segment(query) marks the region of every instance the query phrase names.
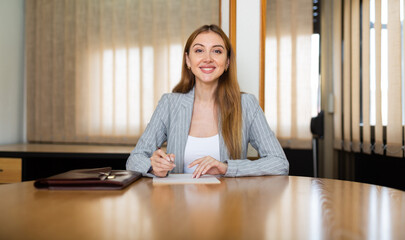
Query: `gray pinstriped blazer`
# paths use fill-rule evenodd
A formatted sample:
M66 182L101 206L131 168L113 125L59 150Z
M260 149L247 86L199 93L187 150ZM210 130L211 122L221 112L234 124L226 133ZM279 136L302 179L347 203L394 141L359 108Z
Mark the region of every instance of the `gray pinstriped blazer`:
M146 172L151 168L150 158L155 151L167 140L167 153L171 153L175 154L175 161L176 167L170 172L175 173L183 173L184 157L184 152L188 136L192 115L194 99L194 88L188 93L184 94L178 93L174 93L164 94L160 100L147 127L138 142L135 148L131 153L126 164L126 169L141 172L145 176L154 176ZM221 130L219 130L220 153L220 161L227 163L228 167L225 177L272 175L287 175L289 171L289 163L279 143L274 134L270 129L263 112L254 96L250 94L241 94L243 126L242 139L242 159L234 160L230 160L227 149L221 134ZM260 159L252 161L247 159L247 148L249 142L259 153Z

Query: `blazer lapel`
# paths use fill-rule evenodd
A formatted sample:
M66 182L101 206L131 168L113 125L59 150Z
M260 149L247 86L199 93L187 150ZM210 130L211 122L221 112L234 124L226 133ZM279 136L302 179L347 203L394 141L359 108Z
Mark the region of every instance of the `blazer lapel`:
M194 88L187 93L182 96L181 106L180 113L181 119L180 124L182 125L178 126L181 128L179 139L180 139L179 145L180 144L179 148L180 154L179 162L176 163L179 167L176 166L176 173L181 173L184 167L184 152L188 137L189 133L192 116L194 100Z

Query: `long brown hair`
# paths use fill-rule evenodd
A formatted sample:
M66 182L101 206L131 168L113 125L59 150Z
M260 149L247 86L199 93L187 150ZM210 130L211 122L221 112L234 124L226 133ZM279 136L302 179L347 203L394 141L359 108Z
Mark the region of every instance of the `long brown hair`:
M220 117L220 122L223 138L231 159L240 159L242 151L241 149L242 135L242 120L241 95L236 73L236 61L235 54L229 39L219 26L213 25L204 25L193 32L188 39L185 46L183 55L182 72L180 82L174 87L173 92L178 93L188 93L195 85L195 77L191 70L187 68L186 59L186 53L188 56L191 45L196 37L203 32L211 31L216 33L221 36L225 44L229 61L229 65L228 70L223 73L219 78L217 89L215 93L215 100L219 109Z

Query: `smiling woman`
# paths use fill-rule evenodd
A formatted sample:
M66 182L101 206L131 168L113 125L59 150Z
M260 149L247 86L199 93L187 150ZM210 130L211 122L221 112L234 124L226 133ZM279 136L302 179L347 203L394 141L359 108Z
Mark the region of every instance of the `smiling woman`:
M163 95L145 131L127 161L127 169L141 172L146 176L166 177L169 172L176 173L192 172L194 177L198 178L205 174L212 174L232 177L239 176L280 175L288 174L289 164L281 147L268 125L263 112L253 95L241 93L237 82L235 56L229 39L217 25L204 25L193 32L188 39L184 48L181 80L172 93ZM260 153L260 159L253 161L247 159L247 148L249 143ZM161 145L167 141L167 153L160 149Z

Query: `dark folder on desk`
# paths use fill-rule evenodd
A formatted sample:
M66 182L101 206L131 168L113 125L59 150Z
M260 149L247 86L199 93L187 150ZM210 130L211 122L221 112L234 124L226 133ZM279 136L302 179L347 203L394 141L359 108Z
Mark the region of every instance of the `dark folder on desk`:
M37 180L33 183L35 187L41 189L70 190L117 190L122 189L126 187L141 177L142 177L142 173L126 170L113 170L109 167L104 168L83 169L73 170L63 173L46 178Z

